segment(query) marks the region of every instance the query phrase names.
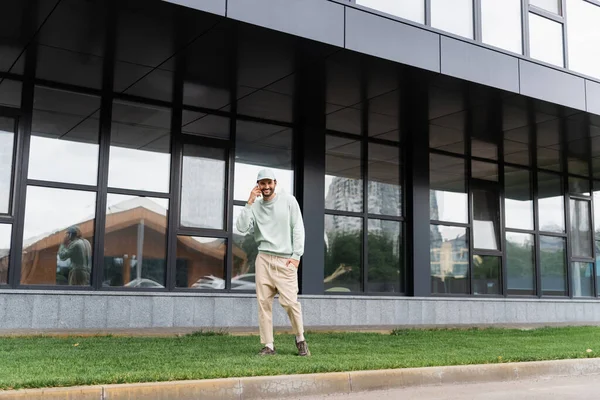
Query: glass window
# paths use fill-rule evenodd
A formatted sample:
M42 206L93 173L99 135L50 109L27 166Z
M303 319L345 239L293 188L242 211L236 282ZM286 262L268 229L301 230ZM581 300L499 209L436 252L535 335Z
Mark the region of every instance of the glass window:
M431 0L431 23L432 27L436 28L468 38L473 38L473 0L456 0L452 1L442 0Z
M10 256L12 226L7 224L0 224L0 285L8 283L8 272Z
M8 214L11 209L10 205L12 189L13 157L16 121L12 119L0 117L0 214Z
M424 23L425 19L425 6L423 0L357 0L356 4L371 8L396 16L420 23Z
M362 226L363 222L362 218L331 215L325 215L325 246L326 250L325 257L324 286L326 292L361 292L362 247L363 233Z
M361 154L361 143L360 141L332 136L326 136L326 165L325 188L325 209L359 212L363 211L363 188Z
M530 234L507 232L506 237L507 276L508 280L508 294L515 295L534 295L536 286L534 248L534 236Z
M478 295L490 294L493 295L501 294L502 290L501 289L500 275L501 266L500 257L492 256L473 255L473 294Z
M594 190L593 194L594 208L594 232L595 232L594 236L595 240L600 240L600 183L594 181Z
M567 10L568 22L567 26L568 42L569 68L573 70L593 77L600 78L600 52L597 51L600 47L600 31L597 26L600 21L600 6L592 4L583 0L567 0Z
M471 164L472 168L472 172L471 174L473 178L491 181L496 182L498 181L498 164L484 162L473 160Z
M179 235L177 239L176 285L176 287L183 288L206 289L225 289L225 269L226 263L227 243L226 239L202 237L184 236Z
M475 157L482 158L492 160L498 160L498 145L489 141L479 139L472 137L471 140L471 152Z
M484 43L517 53L522 53L521 2L521 0L504 0L500 2L496 0L481 0L482 35L482 39Z
M490 250L500 250L499 229L499 193L496 191L480 189L475 189L472 191L473 201L473 220L474 248Z
M566 264L565 239L560 237L540 236L540 266L542 278L542 293L545 295L554 295L563 296L567 294L566 277Z
M292 161L292 133L291 129L275 125L264 124L244 121L238 121L236 135L237 140L236 145L234 189L234 200L247 201L251 191L256 184L256 178L259 171L264 168L269 168L275 173L277 180L276 193L284 193L293 194L294 177Z
M35 88L28 174L29 179L92 185L96 185L98 172L100 98L98 97L57 90L39 86Z
M507 228L521 229L530 230L534 230L533 217L533 200L531 188L531 178L529 170L505 167L505 224Z
M584 257L588 258L592 257L592 235L590 219L590 202L585 200L570 199L570 232L571 252L573 257Z
M467 294L469 291L468 278L469 280L469 245L468 232L467 228L438 225L431 224L430 227L430 243L431 275L432 293L437 294L451 293L454 294Z
M167 199L111 194L107 195L107 209L104 244L104 277L103 286L124 286L130 288L163 288L165 284L166 258L166 244L167 218L169 203Z
M509 163L528 166L531 165L530 146L530 129L526 106L524 105L513 106L507 103L510 101L521 99L517 97L512 99L510 98L505 101L502 108L503 116L504 144L503 148L504 154L504 162Z
M439 225L430 225L429 230L429 235L431 246L430 252L431 262L431 293L446 293L467 294L469 291L469 245L468 232L467 228Z
M258 253L258 245L255 241L253 231L245 235L239 232L236 227L236 222L243 208L242 206L234 206L233 215L234 220L233 227L233 261L232 284L232 289L241 290L255 290L255 260Z
M92 249L95 220L96 193L79 191L28 186L26 197L21 274L21 285L66 285L89 286L92 267Z
M369 213L386 215L399 216L402 212L402 200L400 170L400 149L396 147L377 144L369 144L368 185L368 209Z
M573 262L571 265L571 271L573 283L573 296L578 297L589 297L594 296L593 279L593 263L585 262Z
M202 147L184 143L183 150L183 159L181 193L181 208L180 225L184 227L218 229L224 229L224 220L227 188L226 181L226 153L224 149Z
M402 244L401 223L396 221L390 221L373 219L369 219L368 224L368 292L403 292L403 276L401 267L403 258L402 253Z
M597 241L595 242L596 250L595 268L596 272L596 292L599 296L600 294L600 242Z
M538 172L538 207L539 229L542 231L565 233L564 201L561 176L542 172Z
M401 131L399 114L400 108L400 97L398 89L369 99L368 104L369 113L368 114L368 136L397 142L400 141L402 133ZM379 71L373 71L373 74L378 74Z
M561 14L561 11L560 0L529 0L530 5L532 5L538 7L556 14Z
M230 136L230 120L227 118L183 110L183 115L182 132L185 134L229 140Z
M539 168L555 171L562 171L562 146L560 136L560 119L552 119L538 124L537 125L537 164ZM543 114L539 113L535 118L544 118Z
M530 56L535 59L562 67L564 66L563 51L563 29L562 24L529 12L530 44Z
M20 108L21 104L21 96L22 86L21 82L5 79L0 79L0 106L6 106L11 107Z
M468 223L468 199L466 191L465 172L465 163L464 159L434 154L430 154L430 219L443 221L464 223Z
M569 189L569 194L581 195L588 196L590 195L590 184L589 180L580 178L572 177L568 177Z
M139 104L114 101L113 106L113 119L111 131L111 138L108 187L169 193L170 167L170 134L171 112L167 109Z

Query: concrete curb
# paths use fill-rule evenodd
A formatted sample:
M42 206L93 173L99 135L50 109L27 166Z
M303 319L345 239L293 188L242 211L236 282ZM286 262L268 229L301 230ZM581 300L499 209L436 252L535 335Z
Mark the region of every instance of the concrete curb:
M235 378L168 382L159 382L132 384L7 391L0 391L0 400L26 399L30 400L99 399L103 400L162 399L195 400L200 398L204 400L231 400L276 399L295 396L342 394L375 390L384 390L415 386L513 381L540 377L585 375L600 374L600 358L532 362L416 368L295 375Z

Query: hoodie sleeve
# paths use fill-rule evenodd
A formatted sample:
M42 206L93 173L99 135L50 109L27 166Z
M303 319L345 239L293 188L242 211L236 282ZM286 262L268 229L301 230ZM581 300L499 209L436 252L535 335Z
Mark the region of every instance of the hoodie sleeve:
M254 217L251 204L246 204L236 222L236 227L239 232L243 234L246 234L250 232L254 225Z
M305 233L302 215L299 205L297 201L294 197L291 197L290 213L291 217L292 237L293 254L292 254L291 258L296 260L300 260L304 252Z

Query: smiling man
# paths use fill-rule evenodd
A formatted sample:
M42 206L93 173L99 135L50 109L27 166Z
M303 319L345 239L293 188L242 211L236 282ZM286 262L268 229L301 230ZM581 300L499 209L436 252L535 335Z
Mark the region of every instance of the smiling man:
M236 223L237 230L247 234L253 227L255 240L258 244L258 253L255 264L256 278L256 290L258 305L260 337L263 347L259 353L261 355L276 355L274 346L272 316L272 307L274 296L279 292L279 302L289 316L296 339L296 346L301 357L310 355L304 335L304 331L301 306L298 300L298 282L297 269L304 250L304 229L302 216L298 203L292 195L275 193L277 183L274 173L268 169L263 169L258 173L257 184L251 192L248 201Z

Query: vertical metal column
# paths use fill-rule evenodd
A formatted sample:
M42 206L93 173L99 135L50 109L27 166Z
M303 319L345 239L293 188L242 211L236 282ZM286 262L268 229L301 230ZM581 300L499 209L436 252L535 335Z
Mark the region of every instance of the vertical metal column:
M406 155L406 228L407 294L414 296L427 296L431 295L430 272L430 245L429 222L430 217L429 178L429 137L428 114L428 74L423 71L411 71L406 69L403 81L402 94L402 110L403 130L406 141L405 147Z

